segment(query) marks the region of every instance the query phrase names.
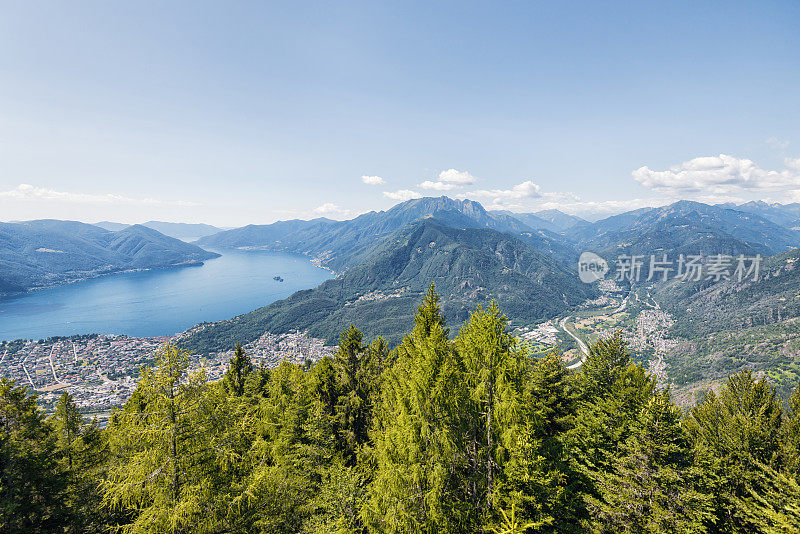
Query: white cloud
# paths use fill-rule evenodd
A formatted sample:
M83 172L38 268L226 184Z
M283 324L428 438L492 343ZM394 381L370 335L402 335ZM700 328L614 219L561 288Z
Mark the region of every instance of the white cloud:
M792 159L787 157L784 161L786 167L790 169L794 170L800 173L800 158Z
M466 171L459 171L455 169L449 169L439 173L437 181L427 180L418 185L425 190L445 191L449 191L476 183L476 178Z
M791 143L787 140L781 140L774 136L773 136L766 139L765 142L767 145L776 150L785 150L789 145Z
M477 190L466 194L465 196L489 199L493 201L504 200L518 200L532 198L538 198L542 196L541 190L540 186L530 181L526 181L514 186L510 189Z
M405 189L394 191L384 191L383 196L390 199L400 201L405 201L417 198L421 198L423 196L416 191Z
M450 183L439 181L425 181L421 183L420 182L419 187L426 190L445 191L450 191L462 187L462 186L458 184Z
M786 159L785 164L787 168L779 171L762 169L752 160L722 154L718 156L700 157L675 165L664 171L653 171L645 165L632 172L634 179L646 187L678 197L690 194L721 195L731 195L746 191L754 192L792 190L800 190L800 165L797 160Z
M439 181L463 185L471 185L475 183L476 179L469 172L456 170L451 168L440 173L438 177Z
M645 207L658 207L670 204L676 199L656 198L635 198L637 199L619 200L593 201L584 201L578 200L566 202L556 201L547 201L538 205L537 210L554 209L591 219L596 219L612 215Z
M22 201L50 201L72 203L105 204L141 205L162 206L179 206L184 207L201 205L195 202L179 200L164 200L151 198L137 199L114 194L97 194L64 192L35 186L27 184L21 184L15 188L7 191L0 191L0 198L9 198Z
M337 204L328 202L321 205L313 209L314 215L329 217L347 217L351 214L350 210L339 207Z
M386 183L382 177L378 176L369 176L365 175L361 177L362 182L368 185L382 185Z

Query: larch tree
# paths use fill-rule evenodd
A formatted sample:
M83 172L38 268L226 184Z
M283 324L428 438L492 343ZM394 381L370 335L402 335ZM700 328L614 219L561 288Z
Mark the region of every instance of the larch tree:
M121 510L131 515L133 521L119 526L122 532L132 533L179 532L211 532L218 528L220 517L219 501L226 495L219 473L220 463L224 458L223 444L219 443L216 433L222 430L212 423L225 421L224 417L210 418L215 406L204 387L206 379L203 371L188 373L189 353L168 345L158 353L155 367L143 368L136 395L124 408L114 412L108 430L112 459L107 477L103 485L105 505L112 510Z
M398 348L396 362L385 374L383 393L373 429L374 449L372 460L375 466L374 477L369 489L369 500L364 504L363 515L371 532L406 533L470 532L473 528L474 508L462 490L468 469L462 445L465 433L464 415L469 401L465 384L463 364L453 349L439 306L439 298L432 285L417 311L414 328Z

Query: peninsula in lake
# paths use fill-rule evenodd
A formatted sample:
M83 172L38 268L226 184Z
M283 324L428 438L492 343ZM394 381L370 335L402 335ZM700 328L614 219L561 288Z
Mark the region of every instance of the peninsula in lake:
M220 255L166 235L142 225L133 225L116 231L112 231L93 225L72 221L46 219L8 223L0 223L0 297L39 288L48 287L113 273L134 270L158 269L200 264L206 260Z

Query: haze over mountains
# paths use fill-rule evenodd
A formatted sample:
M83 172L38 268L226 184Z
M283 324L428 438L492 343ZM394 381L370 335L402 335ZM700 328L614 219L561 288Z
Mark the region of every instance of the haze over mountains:
M719 206L755 214L760 216L777 224L795 230L800 230L800 203L785 204L769 203L761 201L753 201L737 205L731 203L725 204L720 204Z
M459 201L444 197L429 197L412 200L399 204L384 212L370 212L348 221L335 221L324 219L283 221L268 225L251 225L219 233L198 240L196 244L207 247L273 250L305 254L318 259L321 264L338 272L353 266L362 261L377 244L407 224L422 218L434 216L441 222L457 228L486 228L518 236L536 249L553 255L563 261L578 260L574 248L561 236L545 230L532 228L515 217L505 213L491 213L486 211L480 203L468 200Z
M479 203L442 197L417 199L403 203L385 212L370 212L347 222L325 219L285 221L267 225L253 225L212 235L197 241L201 245L222 248L277 250L305 254L341 274L335 280L197 334L192 341L199 350L213 350L231 343L235 338L249 342L263 331L284 332L298 327L331 341L351 322L356 322L370 335L384 335L393 339L407 324L413 304L424 289L421 280L434 281L442 294L445 312L457 325L470 307L496 299L513 322L529 323L563 314L578 302L594 296L594 287L576 283L575 264L581 250L594 250L613 262L621 254L737 254L770 256L800 245L800 233L754 213L686 201L659 208L644 208L592 223L554 210L532 214L486 211ZM490 234L504 245L494 251L493 262L485 259ZM460 271L452 265L463 265L483 257L482 268ZM530 272L550 272L551 278L531 277ZM521 254L528 259L521 263L508 260Z
M399 204L384 212L371 212L347 221L325 219L281 221L268 225L251 225L214 234L200 239L197 244L210 247L286 251L308 255L337 272L357 264L364 259L374 245L406 224L423 217L434 216L440 221L457 228L487 228L514 235L538 250L548 253L566 264L572 264L580 250L589 249L610 256L626 253L648 254L657 252L758 253L769 255L778 253L800 245L800 231L793 226L798 223L792 214L800 211L800 205L774 205L747 203L742 211L726 205L713 206L691 201L681 201L659 208L644 208L609 217L593 223L555 210L527 214L504 211L487 211L477 202L440 197L416 199Z
M202 330L189 341L190 345L199 351L216 350L236 342L250 342L265 332L282 333L299 328L335 344L340 331L350 324L358 324L369 336L382 335L392 344L398 343L402 332L412 323L415 305L433 281L442 299L444 314L453 325L461 324L476 306L496 300L510 317L521 324L541 321L558 315L595 295L595 288L582 283L566 266L514 236L487 228L455 228L437 218L427 217L405 226L375 248L363 262L312 290L299 292L287 299L226 322L214 324Z
M743 366L771 373L775 384L788 384L800 376L800 299L797 263L800 243L797 205L754 203L737 206L682 201L658 208L645 208L591 222L553 210L528 214L486 210L477 202L438 197L409 200L384 211L367 213L350 220L315 219L282 221L267 225L251 225L206 235L191 245L139 224L114 231L70 221L33 221L0 225L0 292L10 293L128 269L162 268L199 262L216 255L201 248L276 251L301 254L336 273L336 279L228 320L196 327L184 343L201 353L228 350L236 342L247 343L267 332L278 334L300 329L333 344L342 330L354 323L369 337L382 335L393 345L410 325L413 309L430 282L435 282L446 318L456 330L472 309L496 300L513 325L522 326L577 313L580 304L598 296L597 286L579 282L576 259L586 249L602 255L613 268L619 256L637 254L645 257L641 283L620 282L621 290L643 290L675 318L669 334L682 341L669 352L670 377L678 386L723 376ZM676 257L680 254L763 256L766 279L762 281L686 282L672 280L646 282L649 255ZM183 236L209 228L169 223L161 228Z
M612 263L622 254L737 254L772 256L800 246L800 231L796 230L798 205L751 203L738 207L683 201L659 208L645 208L591 222L552 209L528 214L486 210L478 202L440 197L409 200L383 212L369 212L346 222L326 219L280 221L269 225L253 225L207 234L191 245L142 225L121 228L113 223L84 224L65 221L36 221L3 225L1 290L7 293L127 269L164 267L196 262L216 255L201 248L279 251L303 254L339 274L337 279L209 329L193 339L198 348L217 351L235 340L247 342L267 330L279 333L299 328L332 341L349 322L357 321L368 334L392 337L406 328L414 303L432 280L440 288L445 314L458 324L475 305L497 300L513 322L530 323L561 315L596 293L594 287L579 283L575 270L578 256L584 250L596 251ZM147 222L184 239L192 233L219 230L211 226ZM677 309L685 299L673 291L665 299ZM716 300L727 296L714 293Z
M36 220L14 223L0 223L0 294L14 293L126 270L164 268L196 264L219 255L137 224L114 232L96 226L72 221Z
M149 221L140 224L142 226L147 227L155 230L165 235L186 241L193 241L205 236L215 234L224 229L201 223L179 223L159 221ZM94 225L110 231L117 231L130 227L127 224L107 221L102 221L94 224Z

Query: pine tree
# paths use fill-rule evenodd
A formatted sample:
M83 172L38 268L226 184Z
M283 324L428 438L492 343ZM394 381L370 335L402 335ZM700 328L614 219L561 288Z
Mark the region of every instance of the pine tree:
M432 285L417 311L414 328L398 348L396 362L385 375L383 393L373 429L375 443L372 457L375 467L374 477L369 489L369 500L364 504L363 515L371 532L428 532L471 532L474 528L474 508L461 490L468 469L462 449L464 423L462 418L468 402L464 380L463 367L448 338L448 332L438 306L438 298Z
M731 376L718 395L713 392L707 394L703 403L693 409L685 425L695 441L697 452L705 471L705 492L714 496L713 505L715 527L727 532L753 532L762 530L765 525L778 531L787 531L786 497L789 509L800 509L800 501L794 497L796 482L781 475L775 468L780 465L783 416L781 404L774 390L764 379L756 380L749 370ZM777 499L781 486L787 494Z
M471 480L467 481L467 492L476 511L488 518L496 517L497 513L494 509L497 502L503 500L495 493L497 481L500 477L504 453L515 445L522 423L524 356L516 347L513 337L506 330L506 318L500 312L495 302L486 311L480 307L473 313L456 338L455 347L464 365L466 384L471 400L466 416L467 431L466 456L471 468Z
M784 430L782 449L783 457L782 462L785 466L788 472L794 475L795 477L800 476L800 386L798 386L791 397L789 403L790 408Z
M108 431L113 460L104 484L104 503L112 510L119 510L131 514L132 522L120 526L125 533L178 532L211 532L217 528L221 517L221 501L226 495L224 482L220 477L220 471L225 461L225 443L218 440L229 417L214 414L215 407L224 406L222 399L210 397L216 389L204 387L205 377L204 372L188 373L188 353L168 345L158 353L156 367L144 367L138 387L138 398L115 414Z
M97 482L103 475L106 466L108 450L106 440L96 421L86 425L78 408L70 394L64 393L59 399L54 414L49 420L56 437L66 488L63 500L67 513L63 520L64 529L69 532L85 532L102 529L104 521L110 519L99 512L101 497L97 487Z
M58 458L57 438L36 402L36 398L31 391L4 378L0 382L0 533L31 532L54 532L65 520L67 513L63 504L65 480Z
M58 447L62 450L67 462L67 470L71 475L74 471L74 461L76 442L80 436L83 422L80 412L71 395L67 393L63 393L57 403L54 415L51 421L57 437Z
M224 386L227 392L232 395L241 396L245 393L245 386L248 376L253 370L253 366L249 357L245 352L241 345L237 343L235 347L234 356L230 359L229 367L224 376L223 381Z
M338 372L338 383L339 395L336 408L341 446L346 463L350 466L354 465L356 454L359 448L367 442L369 426L371 419L371 400L370 395L372 378L366 371L367 357L367 347L363 345L363 335L355 326L351 326L342 333L338 350L335 356L335 366Z
M587 516L581 493L583 478L573 466L570 457L570 452L565 442L566 434L574 427L577 405L576 392L571 382L569 372L564 365L558 352L554 350L533 362L525 377L524 401L520 427L515 440L508 450L508 460L504 466L501 492L505 495L502 507L507 516L512 510L531 530L539 532L575 532L580 530L578 524Z
M597 532L705 532L705 524L711 517L708 499L696 490L698 472L693 468L694 455L686 432L681 423L681 411L671 402L669 389L655 394L641 411L630 436L622 443L609 471L592 471L592 476L599 491L599 497L587 497L594 520L591 530Z
M590 353L574 380L579 395L578 410L575 429L570 433L569 441L578 462L586 472L593 471L603 472L611 469L613 459L619 454L619 447L629 436L641 410L651 398L655 387L655 382L641 366L632 362L626 346L620 335L616 334L611 338L599 341L590 347Z
M301 368L284 361L270 373L257 404L253 405L239 427L244 436L246 447L242 454L244 476L234 482L231 492L234 497L229 501L227 521L233 531L298 532L309 513L309 504L323 463L327 462L330 446L322 443L329 435L325 426L317 427L317 433L312 432L314 407L321 407L322 402L313 402L310 374L303 372ZM312 443L315 438L321 442Z

